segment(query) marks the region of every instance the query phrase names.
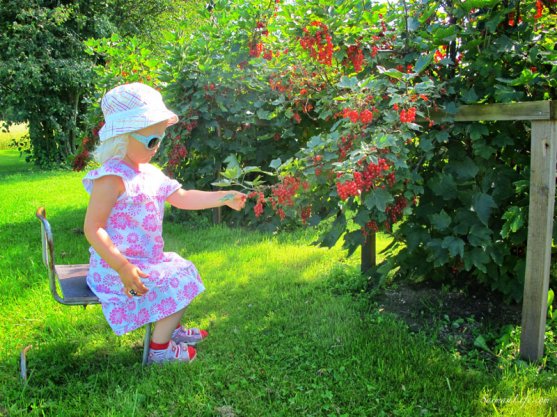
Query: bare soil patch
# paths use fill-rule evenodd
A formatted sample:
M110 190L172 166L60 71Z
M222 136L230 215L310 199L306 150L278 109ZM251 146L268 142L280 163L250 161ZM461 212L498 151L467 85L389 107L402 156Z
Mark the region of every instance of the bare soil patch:
M400 284L395 287L388 288L374 299L381 310L394 315L406 323L411 331L435 335L441 343L446 344L464 353L474 348L474 341L478 335L488 332L498 333L505 325L520 325L521 315L521 304L507 304L499 296L486 292L466 293L462 291L449 291L431 286L421 285Z

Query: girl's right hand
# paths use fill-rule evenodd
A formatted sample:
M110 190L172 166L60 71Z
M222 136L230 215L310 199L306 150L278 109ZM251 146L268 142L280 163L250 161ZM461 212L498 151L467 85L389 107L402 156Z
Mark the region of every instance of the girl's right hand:
M129 299L134 296L142 296L149 291L147 287L142 283L141 278L147 278L148 274L144 273L140 268L133 264L128 262L128 263L118 270L119 275L123 285L123 290L125 294Z

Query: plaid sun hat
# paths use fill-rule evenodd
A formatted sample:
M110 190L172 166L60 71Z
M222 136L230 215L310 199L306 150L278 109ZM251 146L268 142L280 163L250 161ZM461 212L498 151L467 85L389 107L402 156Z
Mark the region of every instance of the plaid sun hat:
M166 107L159 92L151 87L140 83L131 83L118 86L106 93L101 102L101 107L104 115L105 123L103 127L99 130L99 138L101 142L119 135L136 131L160 122L167 120L169 126L178 122L178 116Z

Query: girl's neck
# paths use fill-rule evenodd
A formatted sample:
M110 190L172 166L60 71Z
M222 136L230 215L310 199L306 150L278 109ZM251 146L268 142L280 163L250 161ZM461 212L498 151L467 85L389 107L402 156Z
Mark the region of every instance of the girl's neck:
M140 164L133 161L126 155L122 160L123 162L131 168L138 172L140 171Z

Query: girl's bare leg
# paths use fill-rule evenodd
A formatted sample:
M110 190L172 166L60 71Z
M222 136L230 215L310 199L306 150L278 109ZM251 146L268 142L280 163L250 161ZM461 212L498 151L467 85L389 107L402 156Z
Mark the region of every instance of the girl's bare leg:
M156 322L154 328L152 335L152 342L156 343L161 344L167 343L170 339L173 332L176 328L180 322L185 311L185 308L169 316Z

